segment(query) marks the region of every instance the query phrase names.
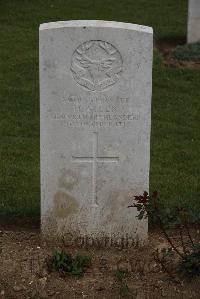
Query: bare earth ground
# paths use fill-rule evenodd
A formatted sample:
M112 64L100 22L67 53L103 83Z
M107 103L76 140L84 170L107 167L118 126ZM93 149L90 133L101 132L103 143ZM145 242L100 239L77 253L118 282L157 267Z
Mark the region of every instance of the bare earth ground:
M107 298L111 299L126 298L148 299L167 298L200 298L200 277L190 281L187 279L180 279L179 283L172 281L167 274L162 272L160 265L155 262L154 257L154 250L158 247L166 246L163 237L156 231L150 232L149 243L148 247L127 249L115 249L67 248L67 251L74 254L78 252L83 254L90 255L92 259L91 265L87 270L83 277L79 278L73 277L69 275L62 277L56 272L48 273L45 261L46 257L52 253L53 247L48 245L41 241L39 229L36 224L25 220L24 226L14 221L14 224L7 222L0 221L0 245L1 249L0 258L0 298L12 299L16 298L52 298L77 299L82 298L91 299L100 299ZM128 274L125 282L131 292L125 297L119 294L122 287L115 275L116 269L128 269Z
M184 40L171 40L173 41L167 40L159 40L155 42L155 46L161 54L163 56L165 65L172 66L170 67L185 68L200 68L200 61L187 61L177 60L173 55L173 53L175 49L178 45L182 45L186 43L185 42Z

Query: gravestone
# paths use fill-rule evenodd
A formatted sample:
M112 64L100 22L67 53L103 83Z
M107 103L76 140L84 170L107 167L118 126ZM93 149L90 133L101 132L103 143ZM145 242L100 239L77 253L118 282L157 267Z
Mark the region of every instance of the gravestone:
M187 42L189 43L193 43L200 42L200 0L189 0L188 17L188 25Z
M123 247L138 243L143 243L147 238L147 220L140 221L136 218L137 212L134 208L127 208L132 202L130 198L135 195L148 191L149 183L151 107L152 77L152 55L153 33L151 28L132 24L102 21L68 21L43 24L40 27L40 88L41 122L41 213L42 231L47 238L55 236L64 237L74 243L79 242L109 246L121 243Z

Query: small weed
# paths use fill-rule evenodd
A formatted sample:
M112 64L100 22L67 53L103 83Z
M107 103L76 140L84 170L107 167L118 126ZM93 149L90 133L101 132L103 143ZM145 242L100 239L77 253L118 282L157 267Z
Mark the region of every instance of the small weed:
M200 43L196 43L192 44L188 44L180 46L177 46L177 47L174 52L174 54L175 58L179 60L196 61L200 60Z
M169 248L163 248L160 253L157 249L155 256L155 260L160 263L164 271L166 271L171 277L175 278L172 271L167 266L167 261L170 261L172 265L172 260L174 260L174 255L177 255L178 259L178 265L175 265L176 269L175 273L178 272L189 277L198 276L200 275L200 243L198 235L199 229L197 229L195 239L191 234L189 226L190 220L190 215L188 211L184 208L179 206L176 210L174 217L169 216L168 219L164 219L160 210L160 200L158 196L158 192L154 191L151 196L146 192L142 193L144 195L134 196L134 200L133 205L129 206L137 208L138 213L137 218L140 220L144 218L154 219L153 223L156 223L170 246ZM169 231L170 230L169 223L173 221L173 225L179 229L179 242L175 242L172 236L170 236Z
M118 269L115 273L115 275L118 280L120 286L119 290L121 297L125 297L129 296L131 292L130 291L128 286L126 282L126 279L128 274L128 270L126 269Z
M76 276L82 276L85 271L86 267L88 267L91 263L91 259L89 256L85 256L77 254L75 257L67 253L63 250L62 251L58 251L56 250L51 257L47 259L47 264L49 271L58 271L61 275L70 274Z
M200 274L200 244L194 244L193 249L194 250L190 252L186 255L185 256L181 263L179 267L179 271L180 271L186 275L191 277L195 276L199 276Z

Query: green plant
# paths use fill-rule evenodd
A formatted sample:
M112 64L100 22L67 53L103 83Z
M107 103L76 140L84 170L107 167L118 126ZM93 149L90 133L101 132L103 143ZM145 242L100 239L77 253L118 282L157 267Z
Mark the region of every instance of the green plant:
M91 258L89 256L85 256L77 254L74 258L71 254L67 254L64 250L60 251L56 250L50 258L48 258L47 263L48 269L51 271L57 271L61 274L71 274L77 276L82 276L85 270L85 268L89 266L91 262Z
M177 46L174 52L174 54L175 58L179 60L196 61L200 60L200 43L194 43L192 44L187 44L179 46Z
M178 272L190 277L200 275L200 243L199 238L197 233L195 237L192 236L189 225L190 221L190 214L185 208L181 207L177 207L174 217L169 217L168 220L162 218L162 214L160 211L160 206L159 204L160 200L158 196L158 192L154 191L151 196L146 192L142 193L144 195L134 196L134 203L128 207L133 207L137 208L138 214L136 217L141 220L141 219L149 217L149 218L154 219L154 223L156 223L163 234L165 238L168 242L170 246L169 248L163 248L160 253L157 249L155 256L155 260L160 263L164 271L166 271L169 275L173 277L173 273L168 269L166 261L176 254L178 256L179 260L177 267ZM169 233L169 229L174 226L178 227L179 231L179 242L175 242ZM199 228L195 231L198 232ZM184 234L187 236L184 238Z
M126 279L128 274L128 270L126 269L117 269L115 273L115 275L118 280L120 286L119 291L121 296L123 297L127 297L131 293L128 286L126 282Z

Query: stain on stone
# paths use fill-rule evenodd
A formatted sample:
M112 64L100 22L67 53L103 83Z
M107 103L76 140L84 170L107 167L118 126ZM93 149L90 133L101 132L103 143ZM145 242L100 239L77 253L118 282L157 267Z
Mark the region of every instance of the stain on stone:
M115 205L118 197L120 196L120 191L116 190L118 191L113 191L109 192L108 197L108 202L113 209Z
M112 223L116 221L117 221L116 214L116 202L118 202L118 199L120 195L120 193L117 189L117 191L113 191L109 192L107 200L105 205L107 208L104 212L104 216L106 220L107 223L112 222Z
M78 204L75 198L67 193L60 190L56 192L56 193L54 196L54 211L55 217L60 218L65 218L72 214L76 213L78 209Z
M106 220L107 223L113 222L112 223L116 222L116 224L119 220L119 216L121 212L118 211L123 211L128 206L129 202L128 193L120 190L114 190L110 192L109 193L105 203L106 209L104 212L104 216Z
M46 59L44 62L44 69L45 71L49 69L51 69L55 70L56 69L56 65L55 61L49 60L51 59Z
M106 185L106 180L101 178L98 178L97 181L97 191L100 191L101 189L104 185L105 183Z
M59 188L63 188L67 190L72 190L75 184L76 185L78 181L78 179L77 174L73 171L70 169L63 169L62 171L62 175L60 176L58 184Z

